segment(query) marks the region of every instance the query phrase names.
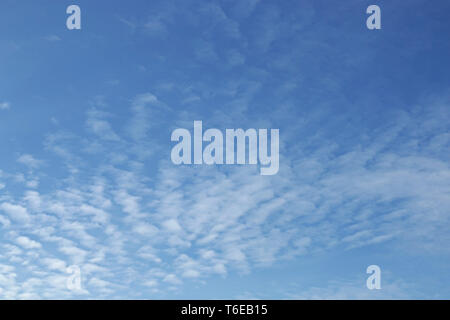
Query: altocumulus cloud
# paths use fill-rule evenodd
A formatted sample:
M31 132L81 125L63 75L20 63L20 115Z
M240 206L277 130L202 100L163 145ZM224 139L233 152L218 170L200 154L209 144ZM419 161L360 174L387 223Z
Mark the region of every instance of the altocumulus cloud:
M259 298L349 298L368 297L391 298L420 297L441 290L428 279L446 284L450 243L449 96L444 69L448 64L448 42L443 39L448 22L439 7L417 0L405 12L399 3L385 3L382 7L396 15L380 32L365 29L363 8L357 0L324 7L314 1L290 2L239 0L205 2L188 0L177 3L150 1L136 5L137 11L125 10L116 18L93 2L86 3L86 12L96 12L99 21L110 21L111 32L90 37L88 24L83 30L82 45L73 50L74 42L36 34L30 36L41 41L2 41L2 61L17 60L4 66L11 89L26 86L27 94L2 98L29 108L20 110L0 100L4 154L0 160L0 298L164 298L201 296L222 298L237 295ZM280 128L280 168L275 176L260 176L258 166L174 166L170 159L170 133L177 128L190 128L194 120L202 120L207 128ZM364 291L366 261L384 264L382 290L376 293ZM82 274L82 289L68 290L67 279L78 266ZM6 14L2 17L13 26L25 21ZM23 37L19 27L10 27L11 39ZM319 274L317 284L302 285L314 273ZM421 262L404 267L411 256ZM388 267L393 267L398 274L389 277ZM108 52L107 59L92 52ZM325 264L336 270L322 272ZM41 11L41 4L26 3ZM448 288L443 287L441 297L448 294ZM38 55L40 64L30 65ZM412 9L424 14L411 16Z
M173 290L188 281L204 280L214 276L226 277L230 273L249 273L256 267L266 267L301 256L342 246L353 248L390 241L409 250L419 250L424 247L443 252L449 249L436 244L448 241L450 176L449 164L441 158L442 143L449 143L440 119L450 117L446 108L423 109L420 114L428 123L419 148L401 148L417 139L416 119L401 114L387 125L388 129L371 137L370 143L336 155L325 139L316 149L303 152L302 142L290 141L296 153L279 152L284 156L279 174L272 177L260 177L256 167L175 167L168 158L159 161L156 176L147 176L144 161L133 160L135 147L153 133L147 124L128 135L129 122L124 122L124 136L119 136L104 117L102 126L120 142L112 148L106 148L110 141L103 138L105 131L97 131L92 138L104 156L99 158L90 150L75 148L92 142L73 133L55 133L50 136L64 136L69 138L46 140L49 160L67 170L67 177L58 188L50 191L27 191L21 196L5 195L0 206L3 251L0 257L6 269L27 274L27 280L7 279L9 286L3 288L3 297L30 297L81 296L111 297L131 286L142 287L151 294L162 294L165 289ZM72 264L79 265L85 277L85 290L76 293L65 290L64 268ZM132 105L130 123L140 126L136 115L148 114L146 108L159 101L154 95L139 95ZM30 155L23 155L18 161L39 172L41 162ZM352 296L351 291L330 293L318 289L304 293L316 297L328 294L332 297ZM95 157L87 166L74 160Z

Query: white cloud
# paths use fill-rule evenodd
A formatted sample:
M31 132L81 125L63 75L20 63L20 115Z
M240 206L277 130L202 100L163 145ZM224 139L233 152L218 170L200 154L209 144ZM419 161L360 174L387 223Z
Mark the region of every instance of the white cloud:
M167 220L162 223L165 228L170 232L178 232L182 230L182 229L177 220L175 219L171 219Z
M32 155L28 154L24 154L20 156L17 161L31 168L36 168L42 165L43 161L35 159Z
M27 191L24 198L28 203L31 209L35 210L36 211L40 210L42 204L42 200L39 193L35 191Z
M87 117L86 124L89 130L96 134L100 138L105 140L116 141L114 142L121 141L119 137L113 130L110 123L104 119L110 116L108 113L92 108L87 113Z
M177 276L173 274L168 274L170 275L165 276L163 280L165 282L170 283L168 284L178 285L182 283L181 280L179 280Z
M148 280L144 282L144 285L148 287L154 287L158 286L158 281L156 280Z
M127 26L133 31L137 28L138 24L137 23L126 19L121 17L118 17L118 20Z
M23 207L19 205L16 205L5 202L0 205L0 209L7 213L11 218L12 219L20 222L27 223L31 220L31 218L26 208Z
M0 216L0 222L3 226L4 227L8 227L10 226L10 222L9 219L8 219L5 217L1 215Z
M363 300L396 299L411 299L411 297L417 296L413 289L413 286L400 280L394 281L389 281L383 280L382 290L370 290L365 287L365 279L357 279L359 280L345 281L332 281L325 287L320 287L318 286L306 288L299 288L298 292L287 294L287 299L314 300Z
M58 271L65 272L67 267L65 262L62 260L55 258L45 258L41 260L44 265L46 265L49 270L56 270Z
M87 254L88 256L88 251L79 248L73 245L69 244L65 244L61 246L60 245L59 251L69 256L74 264L81 264L85 261Z
M50 42L62 41L61 40L61 38L59 36L55 35L47 35L49 36L45 36L44 39Z
M4 246L0 253L12 262L28 267L34 276L50 277L55 285L63 282L52 274L67 264L79 264L96 297L112 295L118 287L114 283L119 281L122 289L142 284L154 289L159 285L182 286L182 279L201 281L213 276L250 272L256 267L267 266L310 253L331 250L340 246L352 248L390 241L397 245L401 243L415 250L447 250L435 244L448 242L448 200L450 172L446 160L422 150L413 150L408 141L400 141L408 147L397 153L399 146L390 147L397 137L403 136L401 126L411 130L419 126L394 119L395 130L378 133L368 143L337 154L329 141L321 140L316 149L306 148L303 141L294 141L278 175L268 179L259 175L256 168L242 167L176 167L167 162L147 162L136 158L130 145L143 149L154 131L151 113L164 105L154 96L146 94L135 98L132 110L133 116L127 127L131 137L119 137L123 143L115 149L104 146L108 139L103 139L101 130L85 140L100 140L99 145L105 151L99 159L85 159L86 154L78 149L80 138L70 134L50 136L51 150L59 151L68 167L68 178L60 180L58 186L62 189L24 192L24 196L4 195L0 203L0 214L0 223L12 240L25 232L40 242L22 236L21 247L43 248L36 253ZM430 134L421 142L422 148L441 149L449 138L440 132ZM329 290L311 290L303 296L353 296L351 285L342 291L334 287ZM44 296L46 284L31 280L24 294ZM21 161L31 167L40 165L40 160L26 157ZM100 118L104 115L87 114L88 118ZM21 293L10 289L9 296ZM427 125L433 127L433 120L428 118ZM142 266L149 272L142 277ZM109 161L121 157L120 161Z
M21 237L16 238L16 242L21 246L26 249L37 249L42 247L42 245L40 243L29 238L24 236L19 236Z
M149 93L145 93L137 96L133 102L132 110L134 115L129 126L129 131L132 137L136 140L141 140L145 138L152 122L150 120L150 107L152 106L156 107L160 104L157 98L153 94Z
M134 232L142 236L149 237L153 237L157 234L159 230L154 226L150 224L140 222L142 223L137 223L133 228Z
M144 25L144 29L147 34L153 36L162 36L167 34L168 30L165 22L163 20L165 19L160 15L154 15L150 16L146 23Z
M30 180L26 182L26 186L30 188L37 188L39 185L39 180L35 179L34 180Z
M0 110L5 110L10 109L10 105L11 106L9 102L0 102Z

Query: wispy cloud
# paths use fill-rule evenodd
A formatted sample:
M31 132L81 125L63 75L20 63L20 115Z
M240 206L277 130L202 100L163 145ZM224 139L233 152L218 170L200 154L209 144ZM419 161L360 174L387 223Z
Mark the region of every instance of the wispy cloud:
M51 42L55 42L63 40L58 36L56 35L48 35L44 37L45 40Z
M22 154L17 160L18 162L27 166L30 168L37 168L43 164L43 161L36 159L31 155L29 154Z
M10 109L11 105L9 102L0 102L0 110L5 110Z

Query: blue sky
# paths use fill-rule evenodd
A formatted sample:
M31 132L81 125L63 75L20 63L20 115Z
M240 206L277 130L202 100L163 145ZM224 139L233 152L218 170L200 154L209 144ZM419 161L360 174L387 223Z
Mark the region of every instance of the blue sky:
M0 298L153 299L211 298L300 299L357 299L450 298L450 177L449 158L450 96L449 61L450 3L446 1L312 1L225 0L221 1L49 1L2 0L0 6L0 191ZM170 160L172 130L180 127L192 130L193 120L202 120L204 128L280 128L280 170L276 176L260 176L258 166L176 166ZM66 29L66 8L73 3L81 6L82 30ZM366 8L373 3L381 6L382 30L366 29ZM366 267L375 264L382 270L382 290L366 289ZM82 290L68 290L66 267L76 265L81 268Z

